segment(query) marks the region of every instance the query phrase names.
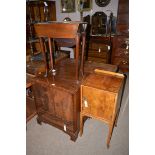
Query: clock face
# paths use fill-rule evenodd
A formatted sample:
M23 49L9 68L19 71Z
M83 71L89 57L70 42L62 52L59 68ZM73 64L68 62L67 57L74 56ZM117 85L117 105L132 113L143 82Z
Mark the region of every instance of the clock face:
M96 4L101 7L103 7L107 6L110 2L110 0L95 0Z

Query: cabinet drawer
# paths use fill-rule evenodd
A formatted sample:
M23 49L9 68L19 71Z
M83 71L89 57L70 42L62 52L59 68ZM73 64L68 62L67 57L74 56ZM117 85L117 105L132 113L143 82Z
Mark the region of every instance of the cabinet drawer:
M90 49L99 50L99 49L104 50L108 50L108 45L106 45L102 43L92 43L92 41L89 45L89 47Z
M113 47L116 48L126 49L129 48L129 39L125 37L116 37L118 38L114 38L114 42Z
M86 114L92 115L99 118L107 120L111 120L112 118L114 108L115 100L115 94L108 92L107 92L103 90L90 87L87 87L83 86L82 89L82 97L83 95L82 102L82 109L83 113L88 113Z
M123 57L128 58L129 56L129 51L130 50L126 49L119 48L115 50L114 56Z
M88 57L88 61L91 61L101 63L107 63L107 59L100 58L96 57Z
M129 66L129 60L124 58L115 57L113 61L113 64L118 65L125 66Z
M108 53L107 51L104 51L100 49L98 50L89 50L88 55L88 57L93 57L106 58Z
M128 34L129 32L129 26L126 24L117 24L117 32L122 32L120 33Z

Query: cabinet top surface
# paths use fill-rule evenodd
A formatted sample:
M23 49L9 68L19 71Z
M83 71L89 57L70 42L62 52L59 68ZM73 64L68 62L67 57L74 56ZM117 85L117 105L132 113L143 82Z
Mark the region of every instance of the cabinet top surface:
M77 25L82 24L87 24L87 22L75 21L63 21L65 22L59 21L47 21L49 22L45 22L35 23L39 25L40 23L41 25L44 24L48 25L53 24L73 24Z
M124 77L120 77L111 75L105 75L107 74L103 75L94 73L95 74L90 74L85 80L82 84L82 85L95 88L97 89L101 89L102 90L111 92L116 93L119 91L123 82Z

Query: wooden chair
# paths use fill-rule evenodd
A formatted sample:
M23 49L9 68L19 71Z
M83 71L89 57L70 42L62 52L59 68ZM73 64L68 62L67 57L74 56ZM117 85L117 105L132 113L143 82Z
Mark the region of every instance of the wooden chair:
M72 41L70 45L72 46L75 45L75 51L76 59L75 57L76 69L76 73L75 77L77 81L79 78L79 53L80 41L80 37L82 37L82 50L81 63L81 67L80 69L83 76L84 55L85 41L85 31L80 31L79 27L88 23L76 22L65 23L63 22L49 22L47 23L38 23L34 25L35 30L36 34L39 38L41 46L41 50L43 53L45 65L46 72L45 76L47 76L48 70L48 64L46 60L45 47L44 48L43 38L48 38L48 42L50 53L50 58L51 68L52 72L56 72L55 71L53 63L53 56L52 47L52 43L51 39L71 39ZM64 43L63 44L64 46ZM67 44L68 46L68 43Z

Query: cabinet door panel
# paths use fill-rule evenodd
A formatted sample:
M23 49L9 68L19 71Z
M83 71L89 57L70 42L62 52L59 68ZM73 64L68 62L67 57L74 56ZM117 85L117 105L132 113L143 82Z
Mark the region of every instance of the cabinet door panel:
M83 109L83 112L88 113L92 115L102 119L103 118L107 120L111 120L112 118L113 111L114 107L115 99L115 94L114 94L107 92L103 91L105 90L101 90L93 88L87 87L83 87L83 107L82 105ZM84 102L85 102L84 100L86 100L88 105L86 106Z
M71 94L68 92L64 90L64 91L57 88L53 88L55 87L51 88L53 93L53 99L55 106L55 115L59 118L67 122L72 122L73 120L73 99L72 94Z
M42 110L46 111L50 108L48 106L49 100L48 89L47 85L42 84L35 82L37 83L34 83L33 87L33 91L35 99L37 110L38 111L42 111Z

